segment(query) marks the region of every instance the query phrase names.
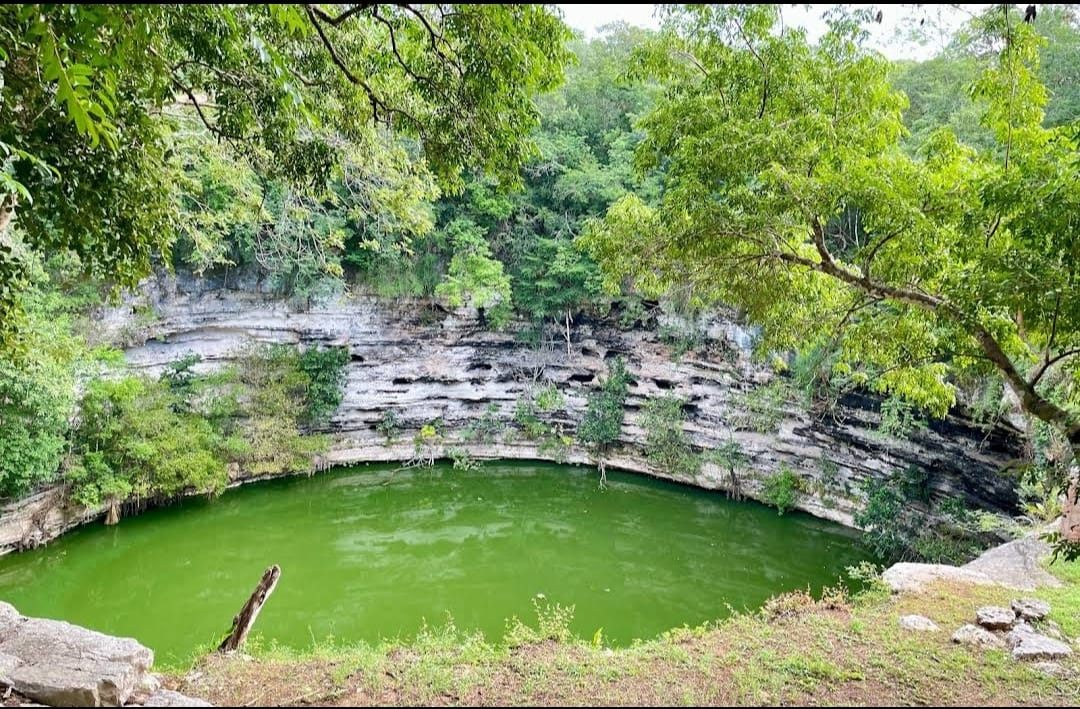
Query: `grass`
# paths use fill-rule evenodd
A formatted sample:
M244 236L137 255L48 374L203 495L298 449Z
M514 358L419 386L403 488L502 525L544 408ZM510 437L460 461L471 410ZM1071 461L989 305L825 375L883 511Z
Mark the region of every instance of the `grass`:
M979 650L951 643L952 630L972 620L980 605L1005 605L1020 594L1004 589L940 583L918 594L891 595L875 585L854 597L832 592L819 602L803 594L788 594L769 602L760 612L739 614L715 625L675 629L656 639L613 650L565 633L565 613L539 607L537 627L514 624L500 643L458 630L452 623L424 630L409 644L388 641L375 646L325 643L300 651L276 647L252 647L250 657L205 656L190 672L169 677L170 686L221 705L681 705L838 704L883 705L911 704L976 705L995 704L1080 705L1080 660L1076 656L1061 662L1069 674L1060 678L1047 677L1001 650ZM1051 617L1070 638L1080 635L1080 561L1051 567L1066 585L1025 594L1045 599L1052 605ZM911 612L927 616L944 629L939 633L917 633L899 629L898 618Z

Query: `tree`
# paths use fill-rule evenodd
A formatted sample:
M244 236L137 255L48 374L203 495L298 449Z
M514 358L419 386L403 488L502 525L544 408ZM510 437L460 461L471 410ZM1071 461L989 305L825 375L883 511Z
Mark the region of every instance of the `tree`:
M154 254L168 250L174 236L175 202L169 156L180 110L193 114L210 133L270 177L282 177L297 186L322 184L334 172L341 142L371 143L380 131L417 141L429 166L447 188L457 189L463 166L496 173L512 183L534 148L526 136L539 119L532 95L557 85L569 56L563 45L570 33L547 7L532 5L61 5L0 6L0 66L3 72L0 115L0 303L0 333L10 345L27 252L72 248L90 274L130 286L149 271Z
M766 348L837 350L832 371L941 415L956 401L951 375L964 370L992 371L1004 379L1025 412L1055 427L1080 457L1080 157L1077 126L1042 127L1046 91L1036 76L1039 36L1015 14L1000 13L995 59L972 88L986 126L995 135L993 150L977 151L962 144L947 126L931 134L915 156L902 150L904 97L889 84L889 62L862 46L861 14L831 13L828 32L813 46L803 31L781 26L776 6L689 6L669 11L664 36L640 51L637 72L665 81L665 94L641 124L648 134L635 155L639 169L667 163L667 190L657 210L630 196L615 204L581 241L605 269L609 288L629 279L648 292L682 290L698 300L737 304L766 331ZM1079 526L1062 530L1069 541L1080 541Z
M504 274L502 263L492 257L483 230L467 218L459 218L450 223L445 230L454 248L454 253L446 278L436 289L436 294L446 298L453 307L460 307L467 304L483 311L496 329L507 325L512 313L512 297L509 278Z

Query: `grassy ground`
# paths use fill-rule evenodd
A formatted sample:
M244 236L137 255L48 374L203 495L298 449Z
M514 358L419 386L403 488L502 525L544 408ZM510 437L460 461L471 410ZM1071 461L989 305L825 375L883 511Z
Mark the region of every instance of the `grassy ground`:
M252 657L207 656L189 671L168 677L172 687L221 705L431 705L759 705L763 704L948 705L1080 705L1080 656L1061 662L1067 676L1052 679L1013 659L1003 650L982 650L951 644L952 630L974 620L976 608L988 604L1006 605L1019 594L1004 589L940 584L922 593L894 596L875 588L853 598L830 592L820 602L798 593L775 598L760 613L739 615L711 627L675 630L660 638L615 651L567 636L564 616L555 608L539 613L536 627L516 626L500 644L463 634L450 626L424 632L410 645L316 647L302 653L274 649L254 649ZM1051 617L1068 637L1080 637L1080 562L1058 564L1050 569L1066 582L1064 587L1030 593L1052 603ZM898 616L910 613L926 615L944 628L941 633L916 633L898 628Z

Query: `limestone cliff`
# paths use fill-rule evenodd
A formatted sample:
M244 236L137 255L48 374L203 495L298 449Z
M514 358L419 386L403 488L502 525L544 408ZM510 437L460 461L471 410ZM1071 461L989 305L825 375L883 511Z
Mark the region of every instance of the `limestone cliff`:
M620 441L605 458L606 465L651 474L710 489L727 490L732 483L728 466L707 459L698 475L689 480L649 466L641 450L640 408L651 396L676 395L686 400L686 430L694 446L704 452L735 444L748 460L735 471L743 495L760 498L763 480L786 465L804 480L796 507L848 525L862 501L861 483L913 465L926 469L933 496L957 496L974 508L1013 512L1016 504L1013 482L998 471L1021 450L1019 431L1001 425L988 431L955 413L902 440L880 435L878 401L869 395L848 395L830 412L814 412L795 397L775 403L770 411L751 410L749 394L781 376L750 356L752 333L725 315L704 321L701 345L678 358L652 329L620 327L615 317L594 320L580 315L571 327L570 344L553 331L545 345L523 344L520 332L494 332L482 327L475 312L450 311L426 301L387 301L368 296L344 297L323 305L294 305L261 291L257 282L232 275L225 279L161 278L148 282L139 296L105 312L100 321L102 335L128 342L127 357L132 368L154 373L187 354L198 354L203 369L219 366L250 342L345 346L351 352L343 403L327 428L336 441L326 463L408 459L415 454L413 437L425 425L441 419L442 436L424 448L437 456L457 447L480 457L563 458L569 462L596 464L587 451L576 447L554 452L511 432L485 443L463 441L463 434L493 405L501 422L510 423L516 403L541 383L555 383L565 404L549 418L570 434L583 416L588 394L607 373L610 360L622 356L632 377ZM82 511L66 511L54 504L48 513L37 512L44 538L81 520ZM0 514L0 549L18 544L19 533L10 513ZM394 410L402 428L390 444L375 427L387 409Z

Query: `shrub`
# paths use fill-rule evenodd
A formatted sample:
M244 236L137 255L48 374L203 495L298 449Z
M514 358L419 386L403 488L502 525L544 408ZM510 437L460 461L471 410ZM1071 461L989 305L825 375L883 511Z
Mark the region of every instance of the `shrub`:
M868 480L862 485L866 496L865 506L853 516L855 523L864 529L864 541L875 555L885 563L901 561L925 561L935 563L958 563L968 560L976 550L974 541L951 537L935 529L931 517L925 512L912 506L913 501L925 503L929 498L926 472L915 468L910 468L904 471L895 471L886 481ZM945 502L943 513L955 512L955 503Z
M782 466L779 472L769 476L764 480L763 500L778 509L778 514L782 515L794 506L803 485L801 480L788 466Z
M760 433L773 433L777 432L785 414L785 405L792 394L788 385L783 378L777 377L770 383L753 389L742 396L743 411L739 425Z
M651 464L669 473L686 477L693 477L700 472L702 462L701 457L694 452L682 427L685 417L683 413L683 400L673 395L649 400L644 407L642 423L646 433L645 440L646 455Z
M394 409L384 409L380 419L376 426L376 431L385 436L387 443L396 436L400 429L400 422Z
M306 425L315 427L325 425L337 410L342 400L346 366L349 361L349 350L344 347L328 347L323 349L309 348L299 355L298 369L306 375L309 381L306 396L306 404L303 420Z
M591 393L588 398L586 411L582 421L578 428L578 437L582 442L590 445L597 449L602 450L618 439L624 415L624 405L628 390L630 378L626 370L624 362L620 356L610 365L607 379L603 382L598 390Z
M67 479L72 483L72 499L89 506L97 506L111 499L122 501L125 497L147 498L170 497L191 491L214 494L221 491L227 483L224 439L201 415L177 412L175 395L166 383L142 377L126 377L116 380L97 380L89 383L81 404L80 423L74 434L75 458L67 471Z

